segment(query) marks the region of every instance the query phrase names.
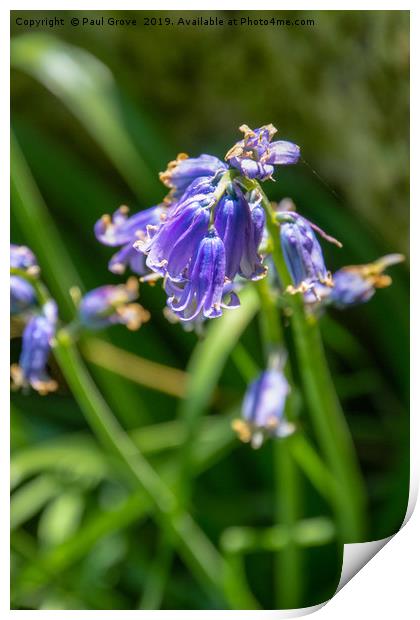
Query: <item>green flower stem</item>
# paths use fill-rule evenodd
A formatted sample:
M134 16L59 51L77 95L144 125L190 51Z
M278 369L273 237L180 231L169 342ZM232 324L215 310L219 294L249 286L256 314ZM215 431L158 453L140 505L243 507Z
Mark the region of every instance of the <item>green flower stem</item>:
M299 475L289 448L289 439L274 442L274 459L276 491L276 520L290 531L298 521L300 517L300 494ZM299 546L291 535L283 548L276 556L276 588L279 608L296 608L300 606L300 601L303 578L302 555ZM261 329L266 351L267 359L273 351L279 351L284 345L284 341L280 317L267 278L257 283L261 304ZM286 402L286 417L291 421L294 417L292 409L294 400L289 397ZM285 363L285 374L291 386L292 381L289 363Z
M225 595L233 609L244 610L260 609L260 605L253 595L249 588L245 571L244 563L244 559L241 554L231 554L227 552L225 558L223 579Z
M340 532L343 542L360 542L364 539L365 527L365 496L363 483L349 430L332 381L326 359L317 321L314 317L305 315L302 299L299 295L289 295L288 300L292 312L291 323L308 408L320 446L329 467L343 491L342 497L347 499L339 515ZM292 283L282 254L279 235L279 226L275 220L271 203L259 187L267 218L267 226L272 242L272 259L284 287Z
M210 591L216 590L222 596L222 587L221 578L224 560L187 512L181 508L179 501L143 456L136 445L120 425L97 389L73 342L72 335L65 327L57 332L54 343L55 357L72 392L93 431L100 441L117 459L136 487L139 483L156 508L158 518L163 530L178 548L182 556L193 572L199 575L205 587ZM40 304L44 304L51 298L47 289L35 274L19 269L12 269L11 273L24 278L33 285Z
M138 608L145 610L157 610L161 608L163 598L165 589L173 560L173 549L166 534L161 532L156 553L145 581L143 592L139 604Z
M188 513L180 509L174 495L142 455L114 417L101 395L97 390L75 347L64 329L57 334L54 350L56 358L66 379L90 426L99 439L121 463L135 485L140 484L154 504L162 528L172 536L181 554L194 572L198 572L206 586L221 591L221 574L223 561L214 547L201 531Z

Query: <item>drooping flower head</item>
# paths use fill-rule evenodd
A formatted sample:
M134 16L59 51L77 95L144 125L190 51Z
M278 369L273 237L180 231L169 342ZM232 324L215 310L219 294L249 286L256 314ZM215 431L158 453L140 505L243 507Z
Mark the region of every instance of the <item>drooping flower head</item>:
M147 226L153 226L158 225L163 214L164 210L161 206L156 206L139 212L128 218L129 208L123 205L113 213L112 217L109 215L103 215L96 223L94 229L96 238L103 244L108 246L115 247L121 246L120 250L112 257L108 265L110 271L117 274L123 274L128 266L134 274L142 275L146 273L145 260L144 255L136 251L133 246L137 240L146 237Z
M237 432L241 441L248 442L255 448L260 447L266 437L284 437L293 432L294 428L284 417L285 406L290 387L282 371L282 360L276 356L270 367L259 375L248 387L242 405L242 419L233 420L232 427Z
M277 133L277 129L271 124L252 130L247 125L243 125L238 129L244 134L244 138L233 146L226 155L225 159L232 166L240 171L240 173L249 179L254 179L265 180L272 177L275 165L288 165L297 163L300 157L300 148L295 144L291 142L282 140L272 142L273 136Z
M35 292L31 284L21 277L16 275L10 275L10 311L12 315L23 313L32 307L36 302ZM16 269L20 269L33 274L38 273L39 268L35 254L27 247L10 244L10 267Z
M57 307L55 301L51 300L42 307L42 312L31 317L24 330L23 337L22 350L19 361L19 365L13 364L11 368L12 380L15 388L26 388L30 386L41 394L46 394L57 389L57 382L48 375L47 368L47 364L51 348L51 344L55 333L57 320Z
M318 299L318 286L332 287L333 281L330 273L326 268L321 247L315 234L314 229L330 241L341 247L341 243L325 234L323 231L301 216L294 212L281 212L276 215L282 222L280 234L282 248L285 261L294 286L287 289L292 294L298 292L304 293L308 301Z
M132 303L138 296L138 280L134 277L130 277L126 284L116 285L105 285L92 290L82 297L79 307L79 319L82 325L92 330L101 329L113 324L124 324L131 330L135 330L139 328L142 323L146 322L149 318L149 314L143 307L136 303Z
M378 288L384 288L390 286L392 280L390 276L383 273L387 267L404 261L404 256L400 254L389 254L369 264L348 266L341 269L333 275L334 284L333 288L325 292L325 302L341 309L364 303L370 300Z
M204 318L214 318L222 315L222 301L225 279L225 251L223 242L212 227L201 241L190 264L184 281L177 283L173 282L170 278L166 279L165 287L169 296L168 304L173 313L182 320L194 320L202 314Z
M190 158L185 152L178 155L176 160L169 162L166 171L160 173L159 177L163 184L171 190L167 201L173 202L180 198L191 184L195 180L200 177L206 177L211 179L227 170L227 166L216 157L207 154L203 154L195 158Z

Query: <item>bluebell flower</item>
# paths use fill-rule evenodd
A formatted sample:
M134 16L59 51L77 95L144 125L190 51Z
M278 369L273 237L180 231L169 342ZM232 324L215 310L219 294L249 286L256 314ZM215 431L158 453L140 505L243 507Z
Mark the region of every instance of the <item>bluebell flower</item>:
M251 443L252 447L256 448L260 447L266 437L284 437L293 432L294 428L285 418L284 413L286 401L290 388L279 363L261 373L248 387L242 405L242 419L234 420L232 426L242 441Z
M322 288L323 286L332 287L333 283L331 274L326 268L321 247L316 237L314 229L330 241L341 247L340 243L331 237L327 236L323 231L301 216L293 212L278 213L278 217L282 222L280 234L283 253L286 264L294 285L286 290L292 294L298 292L304 293L307 300L309 301L318 299L318 287Z
M209 206L212 199L200 194L197 199L193 198L187 200L174 206L168 214L167 218L151 235L149 241L136 243L137 250L147 253L146 264L150 269L162 275L168 275L174 280L183 280L186 268L208 230L210 219L210 211Z
M146 237L147 227L159 225L164 210L161 206L156 206L139 212L128 218L128 207L122 206L112 216L106 215L102 216L96 223L94 229L96 238L103 244L108 246L115 247L122 246L120 250L112 257L108 265L110 271L119 274L123 274L128 266L134 274L142 275L147 271L145 264L145 257L134 248L134 244L137 240Z
M179 199L184 193L193 181L200 177L204 177L213 178L227 170L226 164L214 156L203 154L196 158L191 158L184 153L180 153L176 160L169 162L168 166L166 171L160 173L159 177L166 187L170 188L169 201L173 201Z
M389 275L383 273L386 268L390 266L404 261L404 256L400 254L391 254L383 257L370 264L350 266L345 267L336 272L333 277L334 284L332 288L325 292L325 302L341 309L364 303L370 300L378 288L383 288L387 287L393 282Z
M211 228L201 241L188 269L185 279L177 283L167 278L165 284L166 291L169 295L168 304L171 311L183 321L192 321L201 315L207 318L214 318L222 315L222 299L225 281L225 246L214 228Z
M173 282L170 278L166 278L164 287L168 297L168 304L163 312L166 319L171 323L180 323L184 330L188 332L194 331L199 336L203 335L204 331L204 325L208 317L205 316L203 307L192 319L182 314L177 314L171 309L173 304L182 297L187 281L181 282ZM240 307L240 301L238 295L238 290L241 286L240 282L225 281L222 292L220 307L223 309L234 309Z
M10 244L10 267L18 269L27 270L31 268L37 269L38 265L37 260L34 254L29 248L25 246L21 246L14 244Z
M23 313L33 307L36 303L36 297L35 292L31 284L21 277L12 275L10 278L10 311L12 315Z
M105 328L111 325L118 324L122 324L126 325L128 329L133 330L138 329L142 323L146 322L149 318L149 313L137 303L132 303L138 296L138 283L135 277L130 277L126 284L116 285L107 285L94 289L83 296L80 302L79 309L79 320L83 326L93 330Z
M11 368L11 373L14 386L17 388L21 387L26 388L30 386L41 394L45 394L57 389L57 382L48 375L47 368L47 364L51 348L52 340L55 334L57 319L57 307L55 302L51 300L45 304L42 309L42 313L34 315L29 321L24 329L23 336L22 350L19 361L19 365L14 364Z
M258 250L263 234L265 219L264 210L258 205L251 211L250 205L245 198L240 188L236 184L231 184L226 193L221 199L215 210L215 227L224 244L226 261L226 277L232 281L238 273L247 279L257 279L265 276L265 269L262 263L262 258Z
M34 306L36 302L35 292L31 284L26 280L20 276L12 275L10 278L10 311L12 315L22 313ZM36 274L39 270L37 260L33 252L27 246L19 246L14 244L10 244L10 264L11 268L19 269Z
M228 152L225 157L229 164L240 171L242 175L250 179L254 179L265 180L272 177L275 165L288 165L297 163L300 157L300 148L295 144L291 142L282 140L272 142L272 138L278 130L271 124L252 130L246 125L242 125L239 129L244 134L244 138L233 146Z
M260 246L262 243L265 231L265 212L261 204L255 204L255 206L251 206L251 219L245 234L245 248L241 259L239 275L247 279L256 280L266 276L267 269L262 262L262 257L259 251Z

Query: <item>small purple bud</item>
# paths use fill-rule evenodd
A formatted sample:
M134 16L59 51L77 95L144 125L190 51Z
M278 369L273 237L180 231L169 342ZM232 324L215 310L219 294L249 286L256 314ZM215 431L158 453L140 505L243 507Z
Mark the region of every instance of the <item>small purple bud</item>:
M10 244L10 266L13 268L26 270L33 267L37 268L38 266L37 260L34 254L28 247L24 246L19 246L15 244Z
M372 263L365 265L350 266L342 268L333 275L333 286L326 295L325 301L340 309L345 309L352 306L364 303L370 300L378 288L384 288L390 286L392 282L391 277L383 273L386 268L390 266L404 261L404 256L400 254L392 254L383 257Z
M12 365L11 370L13 383L16 388L22 387L26 388L30 386L41 394L45 394L57 389L57 382L48 375L46 367L51 348L51 343L55 333L57 318L57 307L54 301L49 301L43 308L43 313L32 317L27 324L23 333L23 339L22 350L18 365Z
M233 421L233 428L238 434L240 439L245 442L251 442L252 447L259 448L267 436L284 437L292 432L292 427L284 417L285 403L290 390L289 384L280 368L271 368L261 373L258 378L249 385L242 404L242 419Z
M35 292L31 284L24 279L18 276L10 276L10 311L12 315L14 315L22 313L29 309L36 304L36 299Z
M137 303L130 303L138 297L138 283L137 278L133 277L128 279L127 284L117 285L106 285L89 291L81 300L79 307L79 319L82 325L93 330L105 328L110 325L119 324L125 324L129 330L136 330L145 322L149 319L149 313Z
M327 271L321 247L316 237L310 222L295 212L279 214L284 220L281 226L280 235L284 258L295 288L290 287L290 293L301 292L317 298L316 290L317 284L332 286L331 274Z

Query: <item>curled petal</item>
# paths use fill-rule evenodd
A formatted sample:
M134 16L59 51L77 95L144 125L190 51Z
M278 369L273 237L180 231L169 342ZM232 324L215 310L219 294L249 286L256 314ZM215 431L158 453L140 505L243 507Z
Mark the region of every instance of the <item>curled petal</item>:
M121 245L126 244L131 241L134 243L140 233L145 233L148 225L158 224L163 210L160 206L150 208L139 212L128 218L129 209L125 206L121 206L112 216L106 215L102 216L96 223L94 229L96 237L102 244L115 247Z
M270 151L269 158L270 163L277 165L286 165L295 164L299 161L300 155L300 147L292 142L282 140L270 143L269 153Z
M145 255L138 251L134 246L132 242L130 242L125 245L116 253L112 257L108 264L108 267L111 272L117 274L124 274L128 266L132 272L138 275L143 275L147 271L145 262L146 258Z
M196 248L205 234L207 229L209 218L209 213L207 209L201 207L201 203L193 201L187 204L182 210L170 215L167 220L163 222L155 234L150 238L148 242L142 245L142 250L147 254L146 265L154 271L164 276L169 270L172 278L182 278L184 269L191 258L192 250Z

